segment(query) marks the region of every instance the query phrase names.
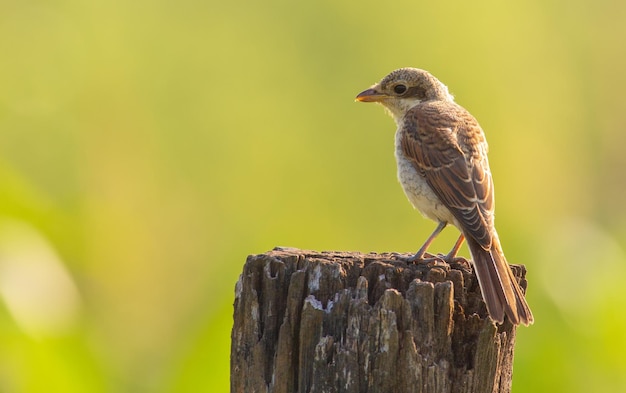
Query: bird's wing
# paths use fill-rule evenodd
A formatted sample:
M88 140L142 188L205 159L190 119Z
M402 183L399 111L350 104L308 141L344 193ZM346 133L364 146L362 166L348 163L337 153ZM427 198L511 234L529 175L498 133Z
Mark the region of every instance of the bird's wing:
M492 241L494 201L493 184L487 158L487 144L480 126L471 114L456 104L444 102L432 102L418 105L406 113L402 133L402 150L442 202L452 213L462 227L463 234L471 236L485 249L490 249Z

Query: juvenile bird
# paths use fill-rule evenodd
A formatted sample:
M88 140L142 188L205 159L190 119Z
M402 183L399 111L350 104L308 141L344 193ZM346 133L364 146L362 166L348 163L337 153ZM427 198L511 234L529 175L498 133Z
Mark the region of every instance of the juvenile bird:
M505 314L513 324L531 325L534 320L524 295L505 258L494 224L494 188L487 156L488 148L484 133L477 121L467 110L455 103L447 87L427 71L413 68L402 68L392 72L375 85L357 95L356 100L363 102L376 102L384 106L396 122L395 149L399 180L410 203L425 216L437 222L438 226L411 260L423 260L428 247L447 224L453 224L462 233L453 248L444 258L448 263L453 260L465 238L468 245L483 297L490 317L498 323L503 323Z

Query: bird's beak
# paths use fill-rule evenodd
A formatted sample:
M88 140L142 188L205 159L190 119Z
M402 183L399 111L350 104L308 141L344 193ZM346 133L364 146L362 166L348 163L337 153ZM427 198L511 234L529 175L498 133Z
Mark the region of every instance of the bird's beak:
M366 90L362 92L356 96L355 100L361 102L379 102L386 98L387 96L381 92L377 91L375 87Z

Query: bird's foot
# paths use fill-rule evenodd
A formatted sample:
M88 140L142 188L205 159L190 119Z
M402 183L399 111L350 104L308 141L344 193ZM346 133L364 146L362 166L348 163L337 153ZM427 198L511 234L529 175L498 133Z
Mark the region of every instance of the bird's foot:
M469 260L463 257L450 257L446 256L444 259L448 265L449 265L453 268L459 268L463 270L471 270L471 264Z
M428 253L424 253L420 256L419 254L411 255L402 254L393 252L391 255L394 259L407 263L405 264L425 265L429 267L447 267L460 270L470 271L472 270L471 263L467 258L450 255L439 254L435 255Z
M446 264L445 256L441 254L435 255L428 253L424 253L421 255L417 254L410 256L405 255L397 253L391 253L397 259L405 262L408 264L425 264L431 267L442 266Z

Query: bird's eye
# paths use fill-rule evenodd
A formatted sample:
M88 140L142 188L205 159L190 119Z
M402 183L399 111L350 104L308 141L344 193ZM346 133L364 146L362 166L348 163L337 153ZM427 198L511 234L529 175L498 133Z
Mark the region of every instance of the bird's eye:
M402 94L406 92L407 91L407 87L406 86L402 84L395 85L393 89L396 94Z

